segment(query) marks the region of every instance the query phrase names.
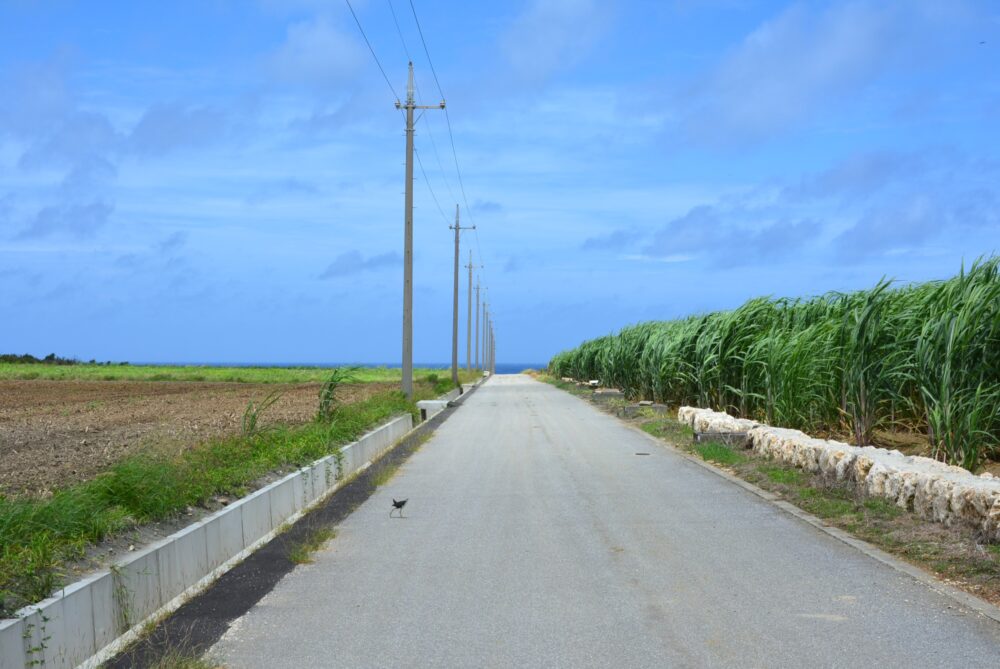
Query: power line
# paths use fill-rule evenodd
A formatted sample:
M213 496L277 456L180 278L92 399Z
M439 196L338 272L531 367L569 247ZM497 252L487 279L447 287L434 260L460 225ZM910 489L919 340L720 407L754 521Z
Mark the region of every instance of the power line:
M409 62L413 62L411 58L404 38L391 0L387 0L388 5L399 37L405 54Z
M363 28L350 0L345 0L359 30L374 60L391 91L396 99L400 99L386 73L374 49ZM418 152L414 151L427 188L439 212L447 224L448 220L430 183ZM409 60L409 52L395 13L391 0L387 0L404 52ZM450 186L443 174L444 169L437 151L430 128L429 122L426 126L435 153L447 188L452 196Z
M455 145L454 136L447 107L444 108L447 128L461 194L470 220L475 224L471 207L468 202ZM413 0L408 0L426 58L439 93L442 99L446 99L436 73L422 30ZM480 258L480 264L484 264L478 241L477 233L477 251Z
M442 161L434 139L430 121L428 119L426 126L428 135L436 161L440 169L442 178L452 200L455 200L454 193L446 176ZM395 12L392 0L387 0L396 30L398 36L404 52L408 60L412 61L408 47L400 26L396 12ZM415 86L418 96L420 96L420 86L415 76Z
M413 0L409 0L410 7L414 18L425 54L440 95L442 99L446 99L444 95L429 53L415 8Z
M364 30L360 21L350 1L351 0L345 0L348 7L363 38L385 81L392 92L396 100L400 99L377 56L375 51Z
M456 200L454 193L447 178L445 169L436 146L430 123L427 123L426 128L433 152L440 169L442 178L445 184L450 196L453 201Z
M414 154L417 159L418 164L423 175L425 184L437 208L445 222L448 223L448 219L435 194L428 178L421 160L419 151L415 149Z

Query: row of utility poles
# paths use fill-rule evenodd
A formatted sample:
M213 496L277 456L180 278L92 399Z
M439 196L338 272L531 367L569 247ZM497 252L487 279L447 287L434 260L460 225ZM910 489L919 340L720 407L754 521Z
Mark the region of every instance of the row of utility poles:
M409 62L406 103L395 102L396 109L406 109L405 209L404 214L404 277L402 367L402 389L408 398L413 396L412 322L413 197L413 162L414 110L445 109L444 99L438 105L424 106L415 104L413 64ZM495 340L493 324L490 318L487 301L483 300L482 321L482 363L480 367L480 314L479 310L480 286L477 278L476 291L476 345L475 368L495 373ZM454 226L448 226L455 231L454 257L453 315L451 372L453 384L459 385L458 370L459 268L460 234L462 230L474 230L475 226L460 227L459 208L456 203L456 217ZM471 351L471 317L473 264L470 250L469 265L469 288L468 303L466 367L469 372L472 368Z

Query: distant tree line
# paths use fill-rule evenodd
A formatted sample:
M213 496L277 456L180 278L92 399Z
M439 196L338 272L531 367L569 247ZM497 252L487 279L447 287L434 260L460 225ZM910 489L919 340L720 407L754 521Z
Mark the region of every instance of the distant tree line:
M49 365L72 365L81 364L81 361L71 358L64 358L51 353L43 358L38 358L29 354L17 355L19 354L0 354L0 363L42 364ZM87 364L108 366L117 364L120 365L127 365L127 362L115 363L108 361L102 363L92 359Z

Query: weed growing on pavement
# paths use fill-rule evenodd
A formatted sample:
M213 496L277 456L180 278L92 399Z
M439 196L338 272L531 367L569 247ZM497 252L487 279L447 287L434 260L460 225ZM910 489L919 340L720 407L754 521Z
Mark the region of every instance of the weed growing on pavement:
M290 560L296 564L305 564L313 562L312 555L326 543L336 537L336 531L331 528L316 528L308 533L302 540L296 543L289 549L288 556Z

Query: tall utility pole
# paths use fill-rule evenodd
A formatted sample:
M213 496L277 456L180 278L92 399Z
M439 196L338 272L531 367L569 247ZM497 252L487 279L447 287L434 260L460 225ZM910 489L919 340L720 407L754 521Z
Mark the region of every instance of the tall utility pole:
M402 353L402 390L408 398L412 398L413 391L412 374L413 363L412 358L413 343L412 338L412 269L413 247L413 160L414 109L445 109L445 100L436 106L424 106L416 105L414 97L414 86L413 63L409 61L408 68L407 97L405 104L395 101L396 109L406 109L406 139L404 233L404 279Z
M452 381L454 385L459 386L458 367L458 314L459 274L460 233L463 230L475 229L475 226L462 228L459 221L459 205L456 203L456 212L455 225L448 228L455 230L453 301ZM470 284L471 282L471 254L470 256Z
M472 254L471 248L469 251L469 262L467 266L468 272L468 294L467 317L467 341L466 364L467 372L471 372L472 368L471 351L472 325L472 293L473 289L472 282L473 273Z
M480 317L480 282L479 277L477 277L475 290L476 294L476 316L475 339L475 367L477 370L481 370L480 363L480 339L479 335Z
M489 316L488 313L488 303L484 299L483 308L483 367L484 371L488 371L489 367L487 362L488 356L488 347L487 349Z

